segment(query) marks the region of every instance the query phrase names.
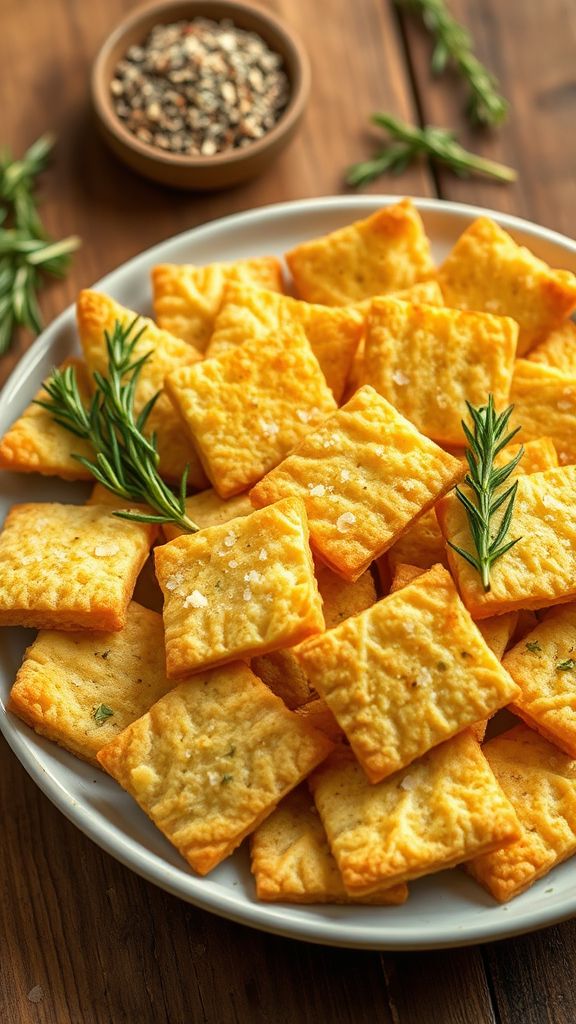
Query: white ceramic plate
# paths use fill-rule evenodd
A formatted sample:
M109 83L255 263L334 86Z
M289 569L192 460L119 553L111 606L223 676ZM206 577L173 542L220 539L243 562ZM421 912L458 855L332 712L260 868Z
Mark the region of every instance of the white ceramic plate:
M400 908L271 906L256 901L245 847L204 879L196 878L179 855L130 798L111 779L42 738L5 711L5 700L32 632L21 629L5 629L2 635L0 655L0 727L19 760L52 802L88 836L125 865L166 890L198 906L244 924L301 939L342 946L387 949L420 949L462 945L505 937L555 923L576 913L576 862L568 862L507 906L498 906L461 871L450 871L413 883L408 903ZM133 259L97 284L127 306L144 314L150 310L149 270L159 262L205 263L258 255L281 254L300 241L326 233L396 201L396 197L332 197L277 205L226 218L179 235ZM463 205L423 199L417 202L439 261L474 217L487 212L518 239L551 264L576 271L576 242L518 219ZM21 360L0 398L0 434L30 401L50 369L76 348L74 312L70 307L42 335ZM1 474L0 520L13 502L52 500L83 502L89 488L30 476Z

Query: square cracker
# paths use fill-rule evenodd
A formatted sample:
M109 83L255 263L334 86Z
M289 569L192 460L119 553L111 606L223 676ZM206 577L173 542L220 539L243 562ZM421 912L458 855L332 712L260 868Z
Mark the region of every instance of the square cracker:
M467 412L466 401L475 406L484 404L490 392L498 409L508 405L518 331L517 325L511 318L407 302L391 297L373 299L367 319L364 361L364 382L370 384L424 434L441 444L460 445L466 443L461 423Z
M504 659L504 666L521 689L514 701L512 709L533 728L574 757L576 756L576 662L574 655L576 648L576 604L567 604L550 610L539 623L508 652Z
M387 552L388 561L392 572L401 564L417 566L424 570L430 568L436 564L448 565L445 542L439 527L435 511L431 509L419 517L413 523Z
M289 296L243 285L231 285L226 289L222 306L214 324L214 330L206 352L207 357L217 357L242 344L249 338L265 338L280 333L289 333L296 324L302 327L336 400L340 401L355 353L364 330L364 316L352 307L334 308L306 303Z
M134 409L137 414L153 396L164 388L164 378L171 371L198 361L199 357L195 349L165 331L159 329L154 322L123 307L106 295L90 290L83 290L77 299L77 319L80 338L86 361L91 372L97 371L106 376L107 358L105 331L112 332L116 320L126 327L137 318L134 334L144 326L145 330L134 350L134 358L138 358L151 351L151 355L140 372L135 393ZM197 457L167 396L161 393L146 422L145 431L148 435L156 431L160 464L160 473L168 480L178 482L186 466L189 467L189 485L198 488L206 487L207 482Z
M152 279L155 316L159 326L203 353L211 337L215 319L220 309L226 286L231 283L259 286L277 292L283 292L282 271L279 260L273 257L262 257L226 263L214 263L204 266L164 264L152 269Z
M314 427L336 409L336 403L302 329L295 326L290 334L249 340L219 359L208 359L170 374L166 380L166 388L189 433L211 482L222 498L228 498L252 485L274 466Z
M303 785L289 794L251 836L251 869L256 881L256 892L259 899L271 902L348 904L357 902L381 906L402 904L408 896L408 888L403 884L356 899L347 894L338 868L330 850L325 832L307 788Z
M432 276L433 270L429 241L425 233L421 219L411 200L405 200L376 212L365 220L358 221L323 237L302 243L285 255L300 298L308 302L334 306L346 305L372 296L404 289L425 278Z
M306 437L288 457L251 490L250 497L255 506L263 506L287 495L298 495L304 499L309 520L311 541L315 551L323 561L346 579L354 580L407 529L414 518L424 512L465 474L463 465L422 435L370 386L364 386L339 411Z
M517 244L510 235L487 217L481 217L472 223L459 239L439 270L438 279L447 305L467 309L489 312L511 317L519 323L518 355L522 355L566 319L576 305L576 277L568 271L553 269L532 254L528 249Z
M543 608L572 600L576 595L576 527L573 511L576 500L576 466L566 466L519 477L509 539L520 538L518 542L492 565L490 576L490 590L485 593L477 571L451 548L447 548L449 564L465 604L476 620L514 610ZM473 551L466 511L455 495L449 495L438 502L437 513L444 538L467 551Z
M173 686L165 677L162 616L131 601L127 610L126 623L122 631L110 633L93 632L65 633L43 629L27 650L10 693L8 708L39 733L56 742L76 755L97 765L97 751L144 713ZM102 705L113 713L101 720L94 715Z
M489 741L482 749L502 789L514 807L522 829L520 838L503 848L477 857L467 863L466 868L496 899L503 902L517 896L558 864L576 852L576 762L526 726L520 725Z
M296 717L240 662L183 681L97 754L101 764L133 797L196 872L205 875L234 850L276 806L280 799L308 775L334 747L329 739Z
M330 706L370 782L377 782L408 764L433 747L498 710L517 696L519 689L491 651L460 600L449 573L441 566L436 566L399 591L383 599L369 609L301 645L297 653L311 684Z
M431 751L403 771L376 785L370 785L350 751L339 747L309 779L314 799L347 891L354 895L366 895L384 886L393 885L454 866L518 838L520 827L514 810L498 784L476 741L467 730Z
M73 453L90 458L95 457L90 442L76 436L54 421L49 411L36 404L37 400L45 401L49 398L43 387L36 395L34 400L11 426L0 441L0 467L15 472L37 472L43 475L61 477L68 480L92 480L91 473L72 457ZM59 369L64 370L69 366L73 367L82 399L87 403L90 392L89 376L86 365L78 359L71 358L65 361Z
M331 628L352 615L358 614L376 602L376 590L372 575L368 570L354 583L344 581L321 563L316 563L315 574L321 599L326 629ZM297 647L280 650L253 658L251 664L253 671L292 709L298 708L311 698L310 686L305 673L296 656Z
M531 361L554 367L569 376L576 377L576 323L570 319L546 336L535 348L530 351L528 358Z
M124 628L127 609L137 577L147 557L157 531L155 525L125 521L115 517L107 506L81 506L44 503L16 505L11 508L0 536L0 625L16 625L65 630L93 629L114 631Z
M269 508L190 535L184 535L155 550L157 576L165 598L164 612L168 677L178 677L207 666L250 656L294 644L324 628L321 599L318 592L308 540L308 530L303 503L297 499L286 499Z
M576 373L569 376L555 367L519 358L515 366L510 398L515 408L510 423L511 427L521 427L518 439L526 441L546 435L553 441L561 465L576 463Z

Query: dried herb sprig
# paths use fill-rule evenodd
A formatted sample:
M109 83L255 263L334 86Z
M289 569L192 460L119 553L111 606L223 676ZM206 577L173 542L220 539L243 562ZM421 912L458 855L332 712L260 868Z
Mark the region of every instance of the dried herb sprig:
M447 166L458 175L463 177L476 174L493 178L502 182L514 182L517 177L516 171L502 164L486 159L466 150L456 141L452 132L433 126L418 127L403 122L391 115L377 112L371 119L373 123L387 130L392 140L371 160L357 163L350 167L346 176L346 182L354 187L365 186L384 173L390 172L398 174L403 172L409 164L422 155L426 155Z
M73 434L90 442L95 452L94 461L78 454L73 456L104 486L123 499L144 503L152 507L156 514L150 514L140 510L118 510L113 513L119 517L135 521L159 523L173 522L187 532L196 532L199 528L186 514L185 502L188 468L180 481L179 496L175 495L159 476L158 469L159 458L155 433L147 437L143 432L147 420L161 392L151 398L136 417L134 411L134 397L139 376L151 353L135 358L135 349L145 330L145 326L135 332L137 317L125 327L116 321L112 333L105 332L108 364L107 376L94 372L96 391L88 408L83 404L73 366L55 371L44 386L50 398L36 402L51 413L54 420Z
M513 405L498 415L495 409L493 395L489 394L488 405L476 408L467 401L467 405L473 424L473 433L463 420L462 425L469 447L466 452L469 469L465 479L472 492L471 498L457 486L455 491L466 511L471 535L476 553L472 554L449 541L450 546L479 572L485 592L490 590L490 570L495 561L512 548L521 538L506 541L511 524L518 484L517 480L504 491L499 490L515 469L523 455L523 447L506 465L495 467L496 457L518 432L519 427L507 433L508 424L513 410ZM504 510L494 533L493 528L494 517L504 506Z
M39 216L34 196L36 177L45 169L53 143L53 138L47 134L36 141L20 160L14 160L7 150L0 154L0 356L10 347L16 325L22 325L37 333L41 330L42 322L37 297L42 273L58 277L63 276L67 270L70 253L80 245L79 238L72 237L56 242L48 238Z
M508 109L508 104L505 98L500 94L497 79L479 60L474 54L472 39L468 30L457 21L448 9L444 0L395 0L398 5L413 9L420 14L425 25L435 38L435 42L430 66L435 74L443 73L450 61L456 67L467 83L469 90L469 97L466 109L467 115L473 123L489 126L496 126L505 119Z

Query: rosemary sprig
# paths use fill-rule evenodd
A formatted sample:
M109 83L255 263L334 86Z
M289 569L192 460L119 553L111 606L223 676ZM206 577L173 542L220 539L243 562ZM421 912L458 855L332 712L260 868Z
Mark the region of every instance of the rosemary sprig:
M112 333L105 331L108 365L107 376L94 372L96 391L88 407L84 406L79 390L74 367L56 370L43 386L49 397L36 403L49 411L56 422L78 437L89 441L96 453L93 460L77 454L73 456L104 486L123 499L145 503L152 507L156 515L137 510L117 510L115 516L133 521L158 523L173 522L188 532L196 532L199 528L186 514L185 502L188 467L182 477L177 497L160 477L158 471L159 458L155 433L147 437L143 432L147 420L159 396L159 392L150 399L136 417L134 411L134 397L139 376L151 353L135 358L135 349L145 330L145 326L135 332L138 316L125 328L116 320Z
M34 189L37 176L45 169L53 143L52 136L46 135L36 141L20 160L14 160L7 150L0 154L0 355L4 354L10 346L16 326L22 325L37 333L41 330L42 322L37 297L42 273L58 277L63 276L67 269L70 254L80 243L78 238L72 237L56 242L48 237L41 222L34 197Z
M466 109L467 115L473 123L489 126L495 126L501 123L507 115L508 103L498 90L499 86L496 77L475 57L471 35L467 29L458 22L449 11L444 0L394 0L398 5L411 8L421 15L425 26L436 39L432 55L431 66L434 73L438 74L444 71L449 62L453 63L465 80L469 88L469 97Z
M371 117L372 122L386 130L394 141L390 142L371 160L358 163L350 167L346 176L346 182L355 187L362 187L386 172L402 173L411 162L422 155L427 155L449 167L458 175L463 177L474 174L490 177L503 182L514 182L518 174L511 168L479 156L466 150L456 141L452 132L433 126L418 127L403 122L391 115L377 112Z
M510 528L518 484L517 480L502 493L500 489L510 476L518 464L523 454L523 447L506 465L495 468L495 458L519 431L519 427L507 433L508 423L513 410L513 405L498 415L495 410L493 395L489 394L487 405L477 408L466 402L473 424L473 433L463 420L462 425L469 447L466 452L469 470L465 480L472 492L471 498L457 486L456 493L466 511L470 530L476 554L472 554L449 541L449 545L479 572L485 592L490 590L490 571L493 563L513 547L521 538L505 541ZM494 515L504 507L497 529L492 530Z

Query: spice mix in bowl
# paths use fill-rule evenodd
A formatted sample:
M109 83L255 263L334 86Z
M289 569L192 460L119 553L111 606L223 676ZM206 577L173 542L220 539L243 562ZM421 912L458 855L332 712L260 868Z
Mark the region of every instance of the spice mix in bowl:
M248 5L225 0L212 3L199 0L174 0L138 9L107 39L95 62L92 81L93 101L103 134L115 153L135 170L169 185L200 189L224 187L257 175L290 140L303 112L309 88L309 68L304 49L287 28L270 15Z

